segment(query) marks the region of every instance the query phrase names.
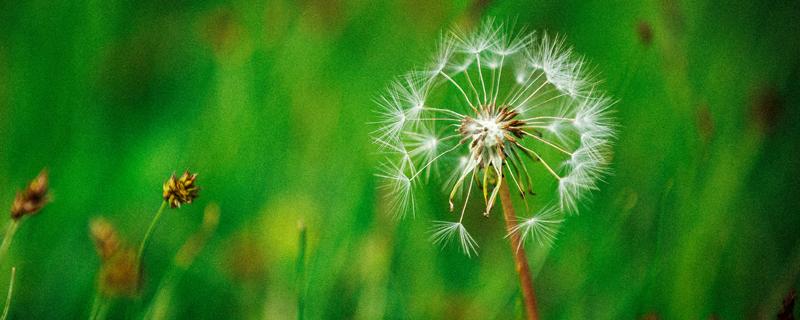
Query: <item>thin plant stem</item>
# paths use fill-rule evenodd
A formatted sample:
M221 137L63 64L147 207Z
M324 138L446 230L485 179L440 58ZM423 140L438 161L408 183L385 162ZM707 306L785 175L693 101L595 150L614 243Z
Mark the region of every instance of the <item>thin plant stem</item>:
M102 319L104 316L104 311L106 303L105 299L101 296L100 292L96 292L90 315L88 319L91 320Z
M0 261L3 260L12 242L14 235L18 228L19 224L19 220L11 220L7 227L4 237L0 246Z
M151 303L142 319L155 320L166 319L168 308L171 303L171 294L173 294L174 288L184 269L172 268L162 280Z
M512 203L510 193L507 182L502 182L500 186L499 194L506 224L507 231L509 232L510 243L515 263L515 269L519 276L523 301L526 311L527 319L532 320L536 320L539 318L537 309L536 298L527 258L524 248L520 245L521 241L519 234L511 232L513 230L516 217L515 211Z
M296 262L296 271L298 291L297 320L304 320L305 299L305 254L307 243L307 235L306 228L302 221L298 225L299 233L298 250L298 254Z
M11 273L11 277L10 279L8 291L3 312L1 317L0 315L0 320L6 320L10 309L11 301L13 292L14 280L15 282L16 268L12 266Z
M156 213L143 238L139 248L136 261L141 265L141 259L149 239L157 224L168 203L164 200Z
M173 259L172 269L170 268L160 282L153 300L148 307L142 319L151 320L159 320L167 318L174 288L191 265L208 240L213 234L217 228L219 212L219 207L210 205L206 207L203 220L203 224L199 230L187 240Z

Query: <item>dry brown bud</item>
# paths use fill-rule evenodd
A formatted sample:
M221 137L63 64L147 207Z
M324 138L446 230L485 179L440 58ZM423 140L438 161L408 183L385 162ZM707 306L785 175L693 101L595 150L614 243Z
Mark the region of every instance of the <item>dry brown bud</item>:
M98 279L98 283L100 292L107 297L116 297L121 296L132 297L137 296L141 280L140 275L140 270L136 255L136 251L128 248L125 248L118 251L102 264Z
M43 169L36 178L31 181L26 189L19 192L17 194L12 205L11 214L12 219L17 220L26 215L32 215L37 213L48 203L50 199L48 195L48 173L46 169Z
M97 253L101 260L105 262L116 253L117 253L120 247L120 241L117 233L113 225L103 218L96 218L90 222L90 230L91 236L94 242Z
M640 21L637 23L636 30L637 34L640 41L643 45L648 46L650 45L653 39L653 31L651 25L645 21Z
M163 184L163 197L164 201L167 201L172 208L179 208L182 204L191 203L198 195L199 187L195 185L197 174L190 174L188 170L179 178L176 178L175 173Z

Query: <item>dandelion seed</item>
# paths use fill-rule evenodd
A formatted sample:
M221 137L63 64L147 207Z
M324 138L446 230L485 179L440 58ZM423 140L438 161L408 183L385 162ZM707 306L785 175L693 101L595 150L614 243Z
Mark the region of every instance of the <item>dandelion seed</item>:
M395 213L396 217L400 218L404 217L407 212L411 212L413 216L415 206L411 180L406 173L406 161L402 161L403 164L399 165L389 162L384 163L381 167L381 171L378 175L383 181L381 188L386 192L388 201L387 205L391 211Z
M433 59L423 70L413 71L399 78L376 100L379 107L378 129L373 132L373 141L387 157L379 172L389 208L399 217L415 210L414 190L431 182L441 185L448 194L449 211L459 213L458 219L452 222L436 221L432 238L437 244L446 245L456 239L466 255L476 254L477 244L463 224L468 202L474 197L483 199L483 215L489 215L496 204L501 186L508 184L527 202L526 194L532 194L534 181L551 181L552 191L536 193L555 196L559 205L549 208L530 218L521 218L514 230L524 239L534 239L541 244L551 243L555 238L556 213L575 212L587 193L594 190L607 172L611 141L616 133L608 111L614 102L597 90L584 58L575 54L562 37L544 34L537 38L533 32L515 31L513 26L488 20L473 31L457 30L443 35ZM448 173L440 182L435 173L439 170Z
M514 234L518 234L521 239L520 244L525 243L528 238L532 239L542 246L547 246L552 245L555 240L558 231L557 226L564 220L558 218L559 210L557 207L548 207L532 217L526 218L519 218L518 224L507 234L507 238Z
M459 244L463 253L470 257L473 253L477 255L477 250L478 245L472 237L467 231L463 224L460 222L436 221L432 230L431 240L435 243L445 246L450 243L455 239Z

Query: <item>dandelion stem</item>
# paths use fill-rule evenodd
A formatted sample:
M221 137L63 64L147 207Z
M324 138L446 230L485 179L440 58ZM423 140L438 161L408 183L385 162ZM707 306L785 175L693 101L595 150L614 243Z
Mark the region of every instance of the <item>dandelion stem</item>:
M19 224L19 220L15 219L11 220L7 227L4 237L0 246L0 261L3 260L11 244L14 236L18 228Z
M0 316L0 320L3 320L7 319L8 313L10 309L11 301L13 292L14 280L15 282L16 268L12 266L11 272L11 276L7 295L4 308L2 314L2 316Z
M156 213L143 238L139 248L136 261L141 267L141 260L149 238L150 237L167 205L167 201L163 201L160 207Z
M506 224L506 228L510 235L511 247L514 258L516 271L519 275L523 301L526 309L527 319L532 320L538 319L536 300L531 274L524 248L520 245L521 241L519 234L512 232L516 215L511 199L508 183L500 183L500 189L499 194Z

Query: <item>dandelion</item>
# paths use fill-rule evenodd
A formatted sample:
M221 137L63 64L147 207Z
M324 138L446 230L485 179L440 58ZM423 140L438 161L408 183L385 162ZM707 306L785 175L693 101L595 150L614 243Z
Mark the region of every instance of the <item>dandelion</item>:
M455 31L443 36L435 57L428 67L401 77L377 100L381 108L379 127L374 133L374 141L387 156L380 173L392 210L401 216L415 211L414 190L440 171L450 172L443 184L449 195L449 211L461 210L457 223L461 225L470 195L479 194L483 199L484 206L483 215L489 215L496 202L502 184L508 183L525 201L534 188L533 181L552 181L559 206L545 213L577 212L580 202L588 192L595 189L607 170L610 143L615 133L608 114L613 101L597 91L584 59L573 53L562 37L545 35L537 37L532 33L512 30L510 26L487 21L473 32ZM446 230L454 234L464 232L461 227L444 228L438 223L435 232ZM462 248L473 248L468 242L471 237L463 237ZM541 243L549 243L535 234L530 235ZM513 229L519 232L535 229L520 227Z
M585 59L575 54L562 37L517 30L513 26L488 20L473 31L454 31L443 35L433 60L425 67L400 77L376 100L380 108L378 127L373 133L374 141L386 158L380 174L390 207L399 217L415 212L414 190L430 183L441 184L448 194L449 211L458 213L457 221L435 221L431 239L442 246L457 241L462 251L469 256L476 254L478 245L463 224L470 198L482 198L482 214L489 216L500 197L509 235L517 256L524 258L523 242L532 240L542 245L550 245L554 240L564 213L577 213L579 205L589 192L596 189L607 170L610 148L615 132L608 112L613 101L598 91ZM528 197L533 193L535 181L538 195L552 194L558 204L530 217L516 217L510 196L511 187L529 209ZM546 187L550 184L552 192L541 192L537 189ZM443 179L439 179L439 171L447 173Z

